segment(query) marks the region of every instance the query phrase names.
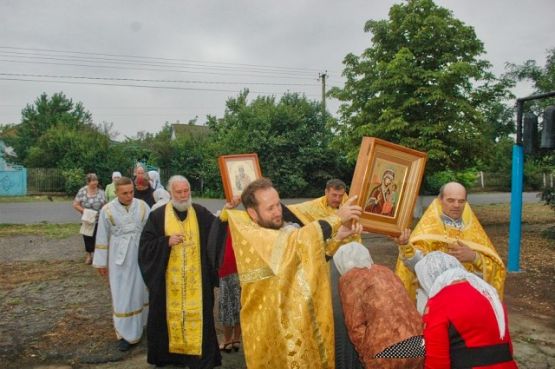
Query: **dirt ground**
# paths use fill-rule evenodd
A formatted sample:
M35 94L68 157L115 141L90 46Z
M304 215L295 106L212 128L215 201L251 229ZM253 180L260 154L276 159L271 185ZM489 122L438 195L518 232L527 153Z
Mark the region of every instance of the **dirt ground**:
M81 238L77 235L60 241L34 236L20 236L0 238L0 363L0 368L112 369L153 368L146 363L145 340L129 352L121 353L116 348L116 338L112 327L110 297L107 283L97 274L95 269L83 263L84 253ZM542 236L542 232L555 224L554 212L537 211L539 205L529 205L525 210L522 241L521 272L507 274L505 301L508 307L511 333L516 357L520 368L539 369L555 368L555 256L555 242ZM477 209L477 213L503 260L507 260L508 221L506 206L485 206ZM368 234L364 239L371 252L375 262L393 267L397 252L390 239ZM223 368L244 368L244 360L240 353L223 354Z

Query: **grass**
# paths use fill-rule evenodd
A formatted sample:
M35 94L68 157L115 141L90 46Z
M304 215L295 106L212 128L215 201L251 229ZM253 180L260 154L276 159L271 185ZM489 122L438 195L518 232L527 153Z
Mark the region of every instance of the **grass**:
M502 224L509 223L510 217L510 204L471 205L471 206L479 219L482 225L495 224ZM555 224L555 211L551 208L543 203L524 203L522 211L522 223L539 224Z
M58 201L69 201L73 200L73 197L63 196L55 195L57 196L43 195L31 195L29 196L0 196L0 203L26 202L35 202Z
M0 224L0 237L9 237L23 235L45 236L45 237L53 239L63 239L78 234L80 228L80 224L7 224Z

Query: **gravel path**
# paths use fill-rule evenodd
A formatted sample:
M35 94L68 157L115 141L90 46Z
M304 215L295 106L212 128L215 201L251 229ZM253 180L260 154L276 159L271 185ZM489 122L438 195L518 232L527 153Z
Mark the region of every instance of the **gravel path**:
M146 363L146 353L145 340L126 354L116 350L116 338L112 327L110 297L107 284L93 268L83 263L84 253L81 237L77 235L61 240L51 240L43 237L21 236L0 238L0 336L0 368L69 369L150 369L154 367ZM514 303L511 296L507 296L511 332L517 360L521 369L546 369L555 367L555 324L552 316L530 316L529 312ZM387 238L376 236L367 236L364 241L369 247L375 261L392 267L396 256L396 250ZM240 352L231 354L223 353L223 368L245 368L244 359ZM507 283L514 284L518 275L511 274ZM221 326L216 328L221 334Z

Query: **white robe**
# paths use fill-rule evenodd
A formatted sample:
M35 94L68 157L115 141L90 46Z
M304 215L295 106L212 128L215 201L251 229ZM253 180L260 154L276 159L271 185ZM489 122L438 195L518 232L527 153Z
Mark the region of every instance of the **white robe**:
M131 343L136 343L141 339L148 313L148 292L139 269L138 260L139 243L142 230L148 218L149 208L145 202L139 199L134 199L129 207L122 206L116 198L104 206L100 213L93 262L93 266L99 268L108 267L110 288L112 297L114 325L118 339L122 338Z

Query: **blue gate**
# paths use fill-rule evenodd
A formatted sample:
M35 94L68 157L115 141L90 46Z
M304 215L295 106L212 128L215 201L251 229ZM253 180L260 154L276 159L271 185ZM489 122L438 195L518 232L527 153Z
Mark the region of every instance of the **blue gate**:
M0 196L22 196L26 195L27 189L27 172L25 168L19 165L11 165L6 162L3 157L6 150L5 144L0 139Z
M27 189L27 172L25 168L20 166L14 166L5 170L0 170L0 196L22 196L26 195Z

